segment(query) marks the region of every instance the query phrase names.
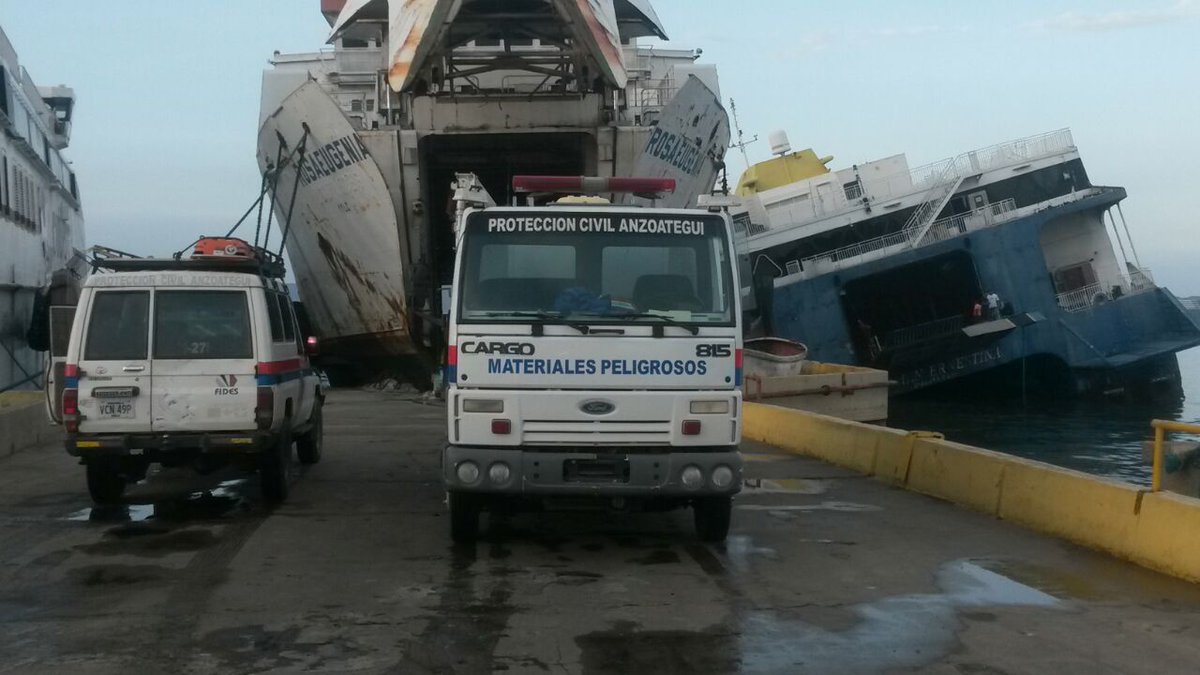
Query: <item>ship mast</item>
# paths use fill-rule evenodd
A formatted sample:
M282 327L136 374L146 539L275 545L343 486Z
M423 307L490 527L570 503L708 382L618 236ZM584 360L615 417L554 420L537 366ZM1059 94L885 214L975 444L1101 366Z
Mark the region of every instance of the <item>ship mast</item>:
M737 143L731 144L730 148L737 148L743 157L747 169L751 167L745 148L759 139L757 135L748 140L744 140L744 136L737 113L735 100L730 98L730 109L735 131L737 136Z

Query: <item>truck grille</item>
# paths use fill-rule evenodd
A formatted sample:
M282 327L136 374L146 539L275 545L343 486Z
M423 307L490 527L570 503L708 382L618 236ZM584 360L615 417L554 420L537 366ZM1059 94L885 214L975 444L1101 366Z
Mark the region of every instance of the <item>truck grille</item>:
M668 420L660 421L546 421L530 420L523 424L522 443L529 445L571 444L590 445L607 445L612 444L635 445L661 445L669 443L672 423Z

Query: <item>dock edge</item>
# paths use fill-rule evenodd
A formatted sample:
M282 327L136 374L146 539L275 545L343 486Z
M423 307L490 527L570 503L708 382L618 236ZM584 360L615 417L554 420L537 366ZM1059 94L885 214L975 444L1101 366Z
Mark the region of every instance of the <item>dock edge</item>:
M795 454L816 458L918 493L938 498L1088 547L1185 580L1200 583L1200 537L1200 500L1171 493L1159 492L1039 462L944 440L939 433L884 428L765 404L744 403L744 436Z

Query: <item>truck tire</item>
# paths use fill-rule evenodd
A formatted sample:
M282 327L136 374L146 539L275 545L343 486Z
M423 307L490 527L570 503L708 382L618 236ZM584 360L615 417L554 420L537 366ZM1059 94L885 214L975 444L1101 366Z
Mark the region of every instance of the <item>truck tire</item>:
M102 461L89 461L86 465L86 475L89 494L97 505L111 505L120 502L126 488L126 481L116 462Z
M451 536L454 542L461 544L473 543L479 534L480 505L474 495L465 493L451 492L449 496L449 503L451 523Z
M302 464L311 465L320 461L322 455L323 435L323 403L318 400L314 406L310 420L312 425L309 430L296 441L298 459Z
M285 502L289 494L288 469L290 464L292 440L289 432L285 430L279 437L273 446L262 452L259 461L259 470L260 486L264 501L273 505Z
M705 497L694 500L693 505L694 524L698 536L703 542L718 543L726 539L731 523L732 497Z

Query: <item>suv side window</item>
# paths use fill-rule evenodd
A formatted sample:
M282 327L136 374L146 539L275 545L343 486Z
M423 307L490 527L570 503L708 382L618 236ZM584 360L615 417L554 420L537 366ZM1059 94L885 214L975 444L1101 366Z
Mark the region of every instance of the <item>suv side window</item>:
M93 296L83 360L145 360L148 354L150 291L99 291Z
M273 342L286 342L284 324L277 299L278 294L268 291L264 291Z
M277 303L283 326L283 331L284 339L280 341L296 342L296 334L295 321L292 312L290 298L281 294L274 294L276 303Z

